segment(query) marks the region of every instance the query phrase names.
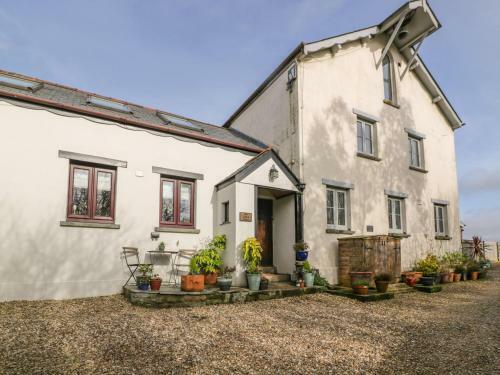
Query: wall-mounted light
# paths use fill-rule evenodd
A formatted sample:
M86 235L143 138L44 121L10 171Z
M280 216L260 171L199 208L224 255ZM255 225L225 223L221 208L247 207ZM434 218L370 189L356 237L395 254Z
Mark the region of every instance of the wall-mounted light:
M279 176L279 172L275 166L274 163L269 171L269 180L270 182L274 182Z

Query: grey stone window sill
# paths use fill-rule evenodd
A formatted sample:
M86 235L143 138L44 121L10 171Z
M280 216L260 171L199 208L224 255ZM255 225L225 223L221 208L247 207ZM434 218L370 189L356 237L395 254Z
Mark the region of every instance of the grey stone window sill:
M194 228L190 228L170 227L156 227L155 232L175 233L180 233L199 234L201 230Z
M451 237L446 235L444 236L440 235L436 235L435 238L437 240L450 240L453 238Z
M120 225L119 224L109 223L87 222L67 221L61 221L59 226L68 227L88 228L109 229L120 229Z
M383 101L384 103L389 105L395 108L399 109L400 107L401 106L389 100L385 99Z
M409 169L423 173L428 173L428 171L422 168L417 167L413 166L409 166Z
M351 235L355 233L355 231L349 230L345 230L335 229L327 228L326 231L326 233L333 234L344 234Z
M393 233L389 232L388 235L393 237L400 238L407 238L411 237L411 235L406 233Z
M360 152L357 152L357 156L372 160L377 161L381 161L382 159L376 156Z

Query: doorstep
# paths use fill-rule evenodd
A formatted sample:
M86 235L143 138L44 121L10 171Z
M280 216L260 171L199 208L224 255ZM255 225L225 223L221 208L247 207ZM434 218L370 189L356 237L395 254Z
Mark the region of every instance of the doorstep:
M208 288L201 292L185 292L177 288L163 286L159 291L146 291L140 290L134 285L128 285L123 287L123 295L129 302L135 305L146 307L168 308L173 307L189 307L222 304L240 303L290 297L323 292L326 288L317 286L306 288L298 288L291 284L278 283L281 284L274 289L270 283L270 288L266 290L254 291L244 288L235 287L227 291L221 291L217 288Z

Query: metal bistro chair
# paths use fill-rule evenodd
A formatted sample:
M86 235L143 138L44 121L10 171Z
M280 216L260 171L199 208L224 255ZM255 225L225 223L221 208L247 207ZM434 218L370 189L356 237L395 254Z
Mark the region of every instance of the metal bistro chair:
M141 263L139 257L139 252L138 248L134 247L123 247L123 255L127 266L130 272L130 276L129 277L124 285L127 285L132 277L137 284L136 276L135 278L135 273L141 265L152 265L149 263Z
M177 280L180 275L180 272L187 272L189 269L189 263L191 259L197 252L197 250L179 250L179 252L176 258L175 265L174 263L175 268L174 285L177 286Z

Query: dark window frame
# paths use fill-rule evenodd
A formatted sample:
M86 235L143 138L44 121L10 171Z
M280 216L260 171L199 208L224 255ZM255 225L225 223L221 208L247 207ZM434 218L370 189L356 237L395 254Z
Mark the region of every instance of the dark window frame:
M114 223L115 219L116 193L116 168L100 165L71 161L69 167L69 177L67 199L67 221L82 222L105 223ZM87 193L88 213L87 215L78 215L72 213L74 178L75 169L87 170L89 173ZM111 216L107 217L97 216L95 212L97 201L97 176L98 172L111 173L111 205L110 210Z
M222 209L223 217L222 224L225 224L230 223L229 216L229 201L225 201L227 202L223 202L222 205L223 211Z
M169 176L165 176L161 175L160 180L159 212L159 223L160 227L176 228L195 228L195 222L196 214L195 209L196 185L194 180L185 179L181 179L177 177ZM174 217L174 221L170 222L163 221L163 183L164 181L173 183L173 192L174 208L173 213ZM190 223L180 222L180 207L181 185L186 184L191 186L190 203Z

